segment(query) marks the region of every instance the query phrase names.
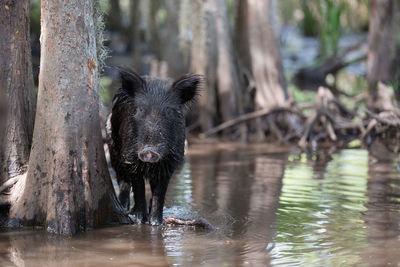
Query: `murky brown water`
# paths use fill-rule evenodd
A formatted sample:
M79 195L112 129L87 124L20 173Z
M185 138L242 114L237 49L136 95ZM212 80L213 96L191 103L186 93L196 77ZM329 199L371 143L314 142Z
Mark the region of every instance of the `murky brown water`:
M393 163L379 164L370 163L368 152L364 150L342 150L329 155L325 153L307 155L302 153L262 145L244 146L227 146L219 150L214 146L202 145L191 148L184 169L171 182L168 192L165 215L189 218L204 217L219 228L215 233L179 227L153 227L146 225L135 225L112 227L90 231L72 238L64 238L45 234L40 231L31 231L0 233L0 266L197 266L201 264L207 266L299 266L400 265L400 174Z

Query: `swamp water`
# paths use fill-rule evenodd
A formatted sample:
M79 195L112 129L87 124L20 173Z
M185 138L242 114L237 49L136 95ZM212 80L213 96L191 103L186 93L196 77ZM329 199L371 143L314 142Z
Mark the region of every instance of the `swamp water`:
M329 153L323 152L309 155L288 149L263 145L242 146L238 145L217 146L213 145L195 145L189 151L186 162L181 172L171 180L167 195L164 216L191 218L203 217L219 228L213 232L183 227L154 227L147 225L129 225L92 230L72 238L64 238L46 234L41 231L0 232L0 266L224 266L349 266L358 265L367 266L400 265L400 174L393 163L373 163L366 150L348 149Z

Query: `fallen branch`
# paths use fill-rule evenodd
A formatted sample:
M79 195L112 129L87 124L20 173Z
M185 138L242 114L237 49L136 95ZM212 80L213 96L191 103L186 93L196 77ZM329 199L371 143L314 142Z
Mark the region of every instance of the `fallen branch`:
M367 109L365 110L367 114L378 122L379 122L386 125L395 127L400 128L400 118L395 116L398 115L393 112L393 116L398 120L390 120L382 116L379 115L381 114L376 114Z
M356 114L355 112L350 110L337 98L334 98L330 100L330 102L336 105L342 115L351 118L353 118Z
M206 219L202 218L197 219L193 220L187 220L175 217L169 217L164 220L163 225L172 225L191 226L213 231L217 229L216 227L209 223Z
M364 139L372 130L376 125L377 123L378 122L374 119L372 119L369 123L367 127L362 133L360 137L360 139Z
M272 133L277 137L280 143L283 138L282 134L278 127L275 123L272 118L268 117L267 119L268 125L269 128Z
M313 112L315 113L309 117L306 122L306 127L303 135L300 140L299 139L298 145L303 148L307 146L307 141L309 138L314 125L318 119L319 117L318 113L317 112Z
M297 105L268 109L264 109L243 115L239 117L223 123L205 133L206 138L228 128L247 121L263 117L262 123L266 124L268 131L263 128L262 135L269 135L277 139L281 143L289 142L289 140L298 140L298 145L303 148L307 146L316 147L319 141L337 142L340 141L344 144L351 140L358 139L363 140L372 133L372 138L379 138L379 135L387 132L391 137L398 141L400 124L400 112L396 106L393 110L381 109L379 110L386 110L378 114L366 109L367 116L362 117L356 112L357 108L351 110L333 94L329 88L323 87L319 87L315 102L313 104ZM302 112L306 109L312 110L311 114L305 115Z
M330 140L334 142L338 140L338 135L335 131L339 130L358 129L362 132L363 128L361 124L351 122L350 119L355 117L357 115L348 109L340 100L336 98L328 88L319 87L314 112L307 120L305 130L301 138L298 143L299 147L304 147L308 145L310 141L314 142L324 137L324 132Z
M315 103L305 103L303 104L297 104L296 107L297 108L301 110L306 109L311 109L315 107Z
M326 125L326 129L331 140L333 141L337 141L337 137L335 133L334 129L331 122L329 121L327 121L325 127Z
M217 133L226 129L234 126L241 123L258 118L272 114L278 112L287 112L296 114L300 116L300 117L304 117L304 115L298 110L297 109L288 107L289 108L283 107L276 107L278 108L267 109L263 109L253 112L242 115L234 119L225 122L209 130L205 133L205 137L209 137Z

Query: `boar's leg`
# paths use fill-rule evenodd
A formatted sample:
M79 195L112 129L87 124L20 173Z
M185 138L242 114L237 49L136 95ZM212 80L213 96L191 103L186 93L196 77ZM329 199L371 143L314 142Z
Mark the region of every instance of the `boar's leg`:
M130 194L131 186L130 182L126 181L127 180L117 179L120 181L118 181L120 192L118 198L121 204L124 209L129 210L130 206Z
M134 207L132 212L131 213L135 215L137 223L145 223L148 221L148 217L146 205L145 188L145 182L143 178L141 177L134 177L132 180L132 187L134 195Z
M167 189L169 181L169 177L167 178L154 179L150 180L151 192L152 190L152 196L150 206L150 224L153 225L161 225L163 221L163 209L165 196Z

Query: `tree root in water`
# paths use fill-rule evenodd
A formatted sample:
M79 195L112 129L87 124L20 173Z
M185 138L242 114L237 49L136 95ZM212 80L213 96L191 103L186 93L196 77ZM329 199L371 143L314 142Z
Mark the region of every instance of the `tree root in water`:
M182 226L189 226L197 228L199 228L212 231L216 230L217 228L208 222L206 219L202 218L197 219L193 220L189 220L175 217L169 217L164 220L163 225Z
M205 133L206 138L223 130L251 120L262 119L265 125L265 133L277 139L280 143L284 143L294 140L298 140L297 144L303 148L310 146L315 148L319 141L327 141L337 145L338 143L344 144L356 139L363 140L369 146L373 139L392 139L390 146L398 147L394 151L400 148L400 112L396 105L389 103L390 97L381 97L377 109L382 111L375 113L367 109L365 117L360 115L356 112L358 107L353 110L348 109L328 88L319 87L317 97L315 103L311 105L300 105L288 104L288 107L278 107L270 109L264 109L260 110L240 116L234 119L223 123ZM312 113L306 116L303 112L303 109L312 109ZM385 86L380 85L380 90L386 90ZM387 93L381 92L379 94L385 96Z

